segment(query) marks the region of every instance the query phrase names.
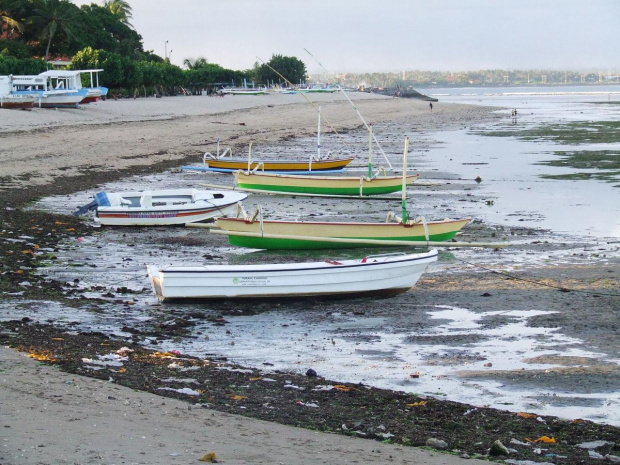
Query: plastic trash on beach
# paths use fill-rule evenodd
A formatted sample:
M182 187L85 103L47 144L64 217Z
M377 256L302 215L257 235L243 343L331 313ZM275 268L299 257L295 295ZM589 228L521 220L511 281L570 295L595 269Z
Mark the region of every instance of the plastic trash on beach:
M406 404L407 407L415 407L424 406L428 403L425 401L419 401L414 403Z
M183 388L177 389L166 387L159 387L158 390L162 390L173 391L182 394L194 396L197 396L201 394L201 392L188 388Z
M217 463L217 454L213 451L211 451L199 458L198 461L210 463Z
M342 392L347 392L357 390L356 388L344 385L334 385L333 387L338 390Z
M532 443L540 443L551 444L555 444L556 442L555 438L551 438L547 436L542 436L535 440L532 440L526 437L526 441Z

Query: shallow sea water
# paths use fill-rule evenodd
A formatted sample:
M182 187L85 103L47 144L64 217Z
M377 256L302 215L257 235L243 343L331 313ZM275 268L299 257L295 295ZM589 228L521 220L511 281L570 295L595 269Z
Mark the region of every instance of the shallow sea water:
M231 248L223 237L210 236L205 230L177 228L101 228L94 234L67 245L43 273L83 290L99 284L113 293L85 291L87 297L103 298L108 304L87 304L74 310L49 302L0 302L0 319L28 316L42 322L48 321L130 337L122 328L144 325L157 318L181 316L198 310L215 316L223 312L228 323L221 328L203 319L196 322L191 337L165 341L147 340L149 347L180 350L191 355L224 357L245 365L304 373L310 367L326 378L418 393L479 405L573 418L579 417L620 425L620 392L595 392L534 390L491 380L460 377L459 371L480 371L491 361L494 370L553 369L553 363L525 363L527 359L556 354L591 358L620 365L620 361L589 349L585 343L562 333L562 328L545 328L530 324L533 318L549 313L534 304L528 311L505 308L489 311L455 305L418 305L414 290L388 300L317 301L254 303L159 303L151 293L144 265L263 262L289 259L296 255ZM410 170L421 174L420 182L408 190L410 215L436 219L470 216L483 223L502 225L509 229L534 228L540 231L537 239L564 245L552 254L465 249L447 253L427 270L428 275L471 269L471 264L492 264L505 270L532 267L551 261L557 264L591 262L594 249L604 264L607 257L620 255L620 188L604 182L543 180L539 175L568 169L532 165L550 156L554 144L519 141L513 138L493 138L472 134L468 129L424 134L403 134L397 124L375 125L375 134L395 167L400 167L404 135L411 136ZM252 195L243 203L249 212L260 204L271 218L338 220L349 218L383 221L389 209L399 213L400 201L312 199ZM441 101L517 107L521 110L518 123L531 125L565 118L618 119L618 110L587 103L592 97L480 95L439 96ZM232 185L231 176L173 172L143 177L134 177L97 189L110 191L189 187L202 183ZM89 201L95 191L41 200L37 207L65 213ZM262 153L285 153L292 147L308 147L297 154L303 158L315 150L315 139L308 138L256 149L255 158ZM364 154L367 135L360 131L343 135L347 144ZM336 137L324 135L324 146L343 153L349 152ZM334 256L331 251L300 254L312 261ZM113 290L123 286L138 292L127 297ZM532 242L532 237L510 236L512 242ZM501 322L489 326L482 322L500 316ZM338 252L352 257L364 251ZM375 153L375 165L381 165L381 154ZM234 312L251 306L254 313ZM512 124L508 109L506 116L505 124ZM350 171L361 173L365 169L360 166Z

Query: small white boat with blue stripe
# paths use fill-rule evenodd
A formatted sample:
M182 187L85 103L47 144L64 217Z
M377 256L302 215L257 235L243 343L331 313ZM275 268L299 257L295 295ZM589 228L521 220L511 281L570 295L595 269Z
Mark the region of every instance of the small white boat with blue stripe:
M143 226L180 225L188 223L200 222L235 213L238 207L238 203L246 198L247 194L237 192L189 189L142 191L113 193L107 192L98 192L92 202L79 208L73 215L80 215L95 209L95 222L101 225L124 226Z

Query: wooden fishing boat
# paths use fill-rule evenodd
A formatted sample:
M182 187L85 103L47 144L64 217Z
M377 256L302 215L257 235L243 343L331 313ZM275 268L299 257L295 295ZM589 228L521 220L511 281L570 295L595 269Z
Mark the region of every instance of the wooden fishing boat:
M240 170L246 170L248 173L253 172L267 172L279 174L313 174L335 173L343 171L347 165L353 161L354 157L340 158L333 158L330 153L326 156L321 155L321 147L319 142L317 156L311 156L308 161L298 160L279 160L257 161L252 161L252 143L249 145L248 156L247 160L232 158L232 149L226 148L220 155L220 142L218 137L217 144L217 151L215 155L207 152L203 155L203 162L202 166L183 166L182 170L207 171L214 172L233 173ZM319 117L319 129L320 127L320 115Z
M314 160L310 162L301 160L268 160L257 162L250 162L240 159L211 159L207 158L203 160L203 165L198 167L188 166L183 166L184 170L210 171L215 172L232 173L239 170L258 170L266 172L279 173L315 173L319 174L327 172L341 172L354 158L329 158L318 160Z
M202 191L194 189L174 189L170 190L125 192L117 193L100 192L95 195L95 200L77 210L73 215L79 215L85 213L89 210L95 210L95 222L102 225L133 226L170 225L198 222L234 213L239 202L245 199L248 195L237 192Z
M362 176L357 177L353 176L311 175L289 175L259 172L238 171L234 173L236 187L242 190L254 192L263 192L287 194L300 194L324 196L369 196L393 193L402 190L402 176L378 176L374 177ZM417 179L419 175L407 175L405 184L411 184Z
M302 93L332 93L336 92L341 89L337 87L331 87L328 85L315 85L302 87L298 87L295 92Z
M38 74L47 80L51 84L47 87L55 89L74 90L86 89L86 94L80 103L84 104L98 101L101 98L105 97L108 91L106 87L100 86L98 80L98 73L103 71L103 69L93 69L89 70L49 70ZM83 87L81 74L90 74L90 87Z
M235 218L217 218L216 225L222 232L214 232L228 235L229 243L236 246L251 248L287 250L367 247L403 246L402 242L443 242L452 239L472 218L454 220L448 219L426 222L422 218L405 222L334 222L300 221L258 220Z
M225 88L221 89L221 94L236 95L265 95L269 93L266 88Z
M423 253L407 254L402 253L371 256L358 260L350 260L284 264L188 266L169 266L165 267L147 266L149 278L154 292L159 300L178 299L280 298L317 296L394 295L405 292L414 286L429 264L437 260L437 250L431 250Z
M291 175L259 172L238 171L234 173L236 187L242 190L254 192L263 192L287 194L301 194L323 196L357 196L362 197L367 196L388 194L401 191L403 180L401 176L340 176L327 175L323 176L297 175ZM407 185L416 181L419 175L407 175L406 180Z
M19 75L13 77L13 93L18 94L34 94L38 97L35 106L43 108L77 108L79 103L87 97L88 89L84 88L76 89L56 89L52 87L51 80L46 79L46 77L38 75Z
M16 93L12 91L13 87L13 81L12 76L0 76L0 108L13 109L25 109L32 108L34 103L38 97L35 93Z
M372 125L368 127L369 133L368 173L359 177L330 175L325 176L309 175L289 175L247 170L234 172L236 187L244 191L319 196L356 196L360 197L393 193L402 189L404 185L409 185L417 179L419 175L388 176L384 169L382 175L373 174L372 158L373 138ZM320 137L317 145L320 147ZM406 165L402 168L406 171Z
M244 214L242 218L217 219L216 225L220 230L213 230L212 233L228 235L230 244L245 247L263 249L294 249L347 248L357 247L418 245L431 242L435 243L447 241L453 238L471 219L434 221L428 222L422 218L409 221L406 206L406 188L407 178L406 171L409 140L407 136L405 143L403 158L403 173L400 186L402 193L402 218L395 217L393 213L388 214L386 222L380 223L346 222L284 221L264 220L260 207L252 217L248 217L242 208L237 211ZM369 161L369 174L371 171L371 165ZM390 222L393 218L397 222Z

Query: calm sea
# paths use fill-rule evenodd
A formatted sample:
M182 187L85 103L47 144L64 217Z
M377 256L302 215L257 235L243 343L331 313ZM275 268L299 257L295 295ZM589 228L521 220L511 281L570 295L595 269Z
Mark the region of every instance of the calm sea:
M620 157L620 133L614 143L565 145L543 140L531 142L512 137L485 137L470 128L457 131L439 132L433 136L443 144L431 150L430 157L439 166L448 166L462 178L482 177L481 192L493 198L495 208L488 209L483 213L488 221L500 224L510 224L515 217L506 217L506 213L521 212L526 214L519 219L520 224L575 235L620 238L620 172L605 181L593 179L585 180L557 180L543 179L545 175L568 175L576 173L595 173L596 170L544 166L537 163L558 159L557 151L613 151ZM577 124L620 120L620 86L602 86L531 87L491 88L445 88L419 89L423 93L440 99L436 106L444 103L472 104L498 107L498 113L506 115L505 121L483 129L492 130L529 128L548 124L569 123ZM517 117L512 119L512 109L517 109Z

